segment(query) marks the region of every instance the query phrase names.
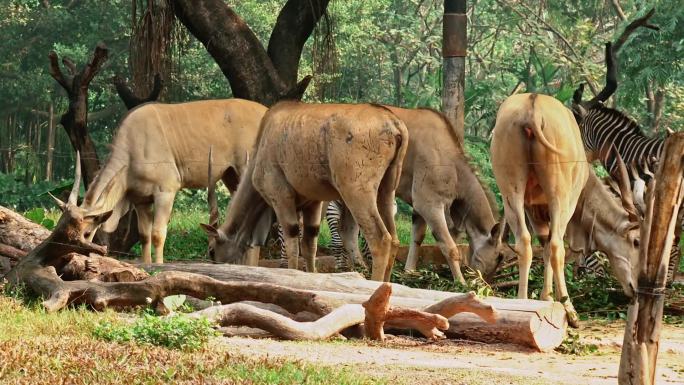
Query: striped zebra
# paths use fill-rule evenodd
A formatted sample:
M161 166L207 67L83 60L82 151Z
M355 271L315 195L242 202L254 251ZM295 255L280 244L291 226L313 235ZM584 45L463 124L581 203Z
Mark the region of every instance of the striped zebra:
M585 110L579 121L582 138L590 160L599 160L608 173L615 179L618 174L618 155L629 168L628 174L634 195L635 202L643 212L645 208L644 197L646 187L653 176L665 142L662 138L650 138L645 136L636 122L621 112L598 103L590 109ZM678 220L680 230L675 236L675 241L672 248L668 270L667 283L671 283L678 269L681 252L679 245L681 233L682 217L684 210L679 209Z
M618 172L618 155L629 168L628 174L634 195L634 201L641 210L645 210L644 194L649 181L653 178L657 163L664 145L664 140L659 138L649 138L644 135L636 122L621 112L603 105L616 90L618 85L615 53L610 42L605 44L606 75L605 86L596 96L587 101L582 101L584 84L580 85L573 95L572 110L579 125L583 141L590 161L599 160L606 169L615 180ZM681 253L679 242L683 223L684 211L680 208L677 217L680 231L676 232L673 246L671 252L668 270L667 283L672 282L678 270ZM590 254L587 258L594 258Z
M351 215L345 208L343 202L338 200L329 202L326 208L325 217L330 231L331 239L328 249L330 253L335 259L335 267L337 271L352 271L354 267L358 266L364 269L368 269L372 256L369 247L362 235L360 235L358 226L355 221L345 221L352 222L353 227L349 229L341 229L343 215ZM353 232L355 236L348 239L359 239L359 243L347 245L345 246L343 242L343 234L347 231ZM282 230L279 225L278 230L278 242L280 246L281 257L284 259L286 254ZM397 211L397 207L395 202L394 210L395 216Z
M349 238L355 240L361 237L361 245L360 249L358 243L344 246L342 234L346 231L351 231L358 235L358 227L353 220L354 228L346 229L341 228L343 215L350 215L341 201L330 201L326 210L326 220L330 231L331 239L330 244L328 248L332 256L335 256L336 270L341 271L351 271L357 265L364 269L368 269L369 263L372 259L372 255L369 248L362 235ZM395 215L396 213L396 202L395 204Z

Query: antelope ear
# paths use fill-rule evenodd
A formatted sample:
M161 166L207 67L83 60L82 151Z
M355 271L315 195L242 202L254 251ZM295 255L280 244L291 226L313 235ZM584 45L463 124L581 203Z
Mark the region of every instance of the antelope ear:
M110 210L99 214L85 216L85 219L92 219L95 224L98 225L107 221L111 216L114 210Z
M204 230L206 234L210 237L218 238L219 236L219 231L213 226L208 224L200 223L200 227Z

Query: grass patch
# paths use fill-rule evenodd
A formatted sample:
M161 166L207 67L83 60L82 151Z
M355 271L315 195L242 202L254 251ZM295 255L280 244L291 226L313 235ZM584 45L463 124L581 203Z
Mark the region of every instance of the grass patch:
M192 351L184 351L145 344L107 342L93 337L94 329L106 322L117 326L126 325L120 315L110 311L98 313L81 308L68 309L55 313L47 313L37 307L27 308L15 299L0 295L0 383L12 383L33 384L41 383L106 384L155 384L162 383L185 384L208 383L303 384L373 384L378 380L347 371L281 360L256 360L230 353L230 345L211 340L204 346Z
M207 222L208 215L206 210L194 207L184 207L174 210L169 223L164 255L165 260L171 261L182 260L201 260L206 259L206 254L208 241L206 235L198 224ZM410 215L400 214L396 218L397 234L402 245L409 245L411 237L411 220ZM331 237L329 228L326 221L322 219L318 241L319 247L326 248L330 245ZM428 228L424 244L434 244L434 238ZM141 248L138 243L132 250L133 255L141 255ZM274 248L273 252L280 252Z
M182 315L176 315L169 317L160 317L146 313L131 325L123 325L108 321L101 322L93 329L93 336L111 342L125 342L134 341L138 343L159 346L187 351L197 350L206 345L210 338L217 335L209 321L204 318L195 319Z

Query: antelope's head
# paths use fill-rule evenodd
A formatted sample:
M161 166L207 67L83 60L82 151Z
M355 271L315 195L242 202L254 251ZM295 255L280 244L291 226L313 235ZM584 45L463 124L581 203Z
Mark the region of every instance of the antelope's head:
M107 255L107 247L96 244L92 242L92 235L97 228L111 216L112 211L96 212L91 212L83 208L78 206L77 201L80 185L81 174L80 159L80 155L77 151L76 158L76 167L74 183L68 199L66 203L51 194L50 194L56 202L62 213L53 233L54 240L57 244L61 243L65 246L76 246L79 253L83 254L87 254L91 252L103 255Z

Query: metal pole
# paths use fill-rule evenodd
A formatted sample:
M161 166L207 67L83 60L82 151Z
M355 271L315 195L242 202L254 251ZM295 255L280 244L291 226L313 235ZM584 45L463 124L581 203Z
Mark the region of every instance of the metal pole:
M443 61L443 77L442 110L453 125L462 144L464 137L464 95L465 73L465 60L467 45L467 21L466 14L467 4L466 0L444 0L443 34L443 45L442 49Z

